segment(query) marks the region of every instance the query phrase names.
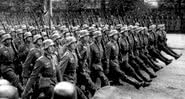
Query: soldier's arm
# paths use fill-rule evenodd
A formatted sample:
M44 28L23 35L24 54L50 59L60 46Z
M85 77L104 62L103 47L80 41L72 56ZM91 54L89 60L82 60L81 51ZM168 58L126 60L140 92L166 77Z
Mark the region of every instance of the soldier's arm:
M30 51L23 65L23 70L22 77L26 79L29 78L30 75L29 72L30 74L29 69L34 57L34 55L33 51Z
M59 64L59 68L62 76L63 76L66 68L69 61L69 57L66 55L65 54L62 58L60 63Z
M107 44L106 48L105 52L106 50L106 56L105 54L106 60L106 67L104 68L106 68L105 72L108 73L109 73L109 69L110 65L109 66L110 60L111 49L111 45L109 44Z
M63 76L60 70L59 66L56 66L57 72L57 78L58 82L64 81L63 80Z
M39 75L39 74L44 66L44 63L42 62L38 59L31 74L30 78L29 78L24 91L23 94L23 96L27 96L26 95L30 90L32 86L36 80Z

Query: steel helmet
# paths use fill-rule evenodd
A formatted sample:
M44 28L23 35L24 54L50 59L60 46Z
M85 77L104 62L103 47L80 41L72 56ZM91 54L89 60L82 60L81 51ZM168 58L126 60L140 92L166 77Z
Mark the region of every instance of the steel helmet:
M40 34L35 34L37 35L34 35L33 40L34 44L38 39L42 39L42 36Z
M54 94L53 99L76 99L76 90L75 85L69 82L61 82L57 84L56 85L54 88Z
M67 46L75 42L77 42L76 38L72 36L70 36L66 38L66 44Z
M108 35L108 36L112 36L117 34L120 33L116 30L111 30Z
M10 85L3 85L1 86L0 87L0 98L5 99L19 99L18 91L17 88L14 87Z
M30 32L25 32L24 35L24 39L29 38L27 37L32 37L32 33Z
M47 39L43 41L44 49L46 49L51 46L55 44L53 41L54 40L48 39Z
M3 35L2 36L2 40L1 41L3 42L8 39L12 39L11 35L9 34L5 34Z
M12 84L8 81L4 79L0 79L0 86L5 85L10 85Z

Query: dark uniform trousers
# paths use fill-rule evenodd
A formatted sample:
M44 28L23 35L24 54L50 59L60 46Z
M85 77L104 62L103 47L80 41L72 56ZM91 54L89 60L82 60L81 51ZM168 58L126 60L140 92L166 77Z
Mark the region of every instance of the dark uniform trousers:
M90 67L92 80L95 82L97 79L101 79L102 85L103 86L109 85L109 81L107 77L104 73L102 61L104 52L103 47L102 45L97 43L98 42L94 42L91 46L90 44L90 58L91 56L90 61Z
M119 38L118 42L120 50L120 57L119 55L120 59L120 69L124 71L127 75L130 75L136 79L136 80L141 81L142 81L142 80L139 75L138 75L134 69L128 62L129 54L128 49L129 51L129 45L127 40L125 39L127 38Z
M63 57L61 59L60 66L60 70L63 76L64 81L67 81L72 83L76 85L77 94L77 97L80 99L87 99L87 98L83 92L76 84L77 84L77 72L78 64L78 60L77 56L75 52L72 52L68 50L65 51L67 52L65 52Z
M34 67L36 61L42 54L41 49L39 48L32 48L28 54L26 59L23 65L23 70L22 74L23 80L23 85L25 86L29 77L30 77L32 71ZM39 92L41 92L37 90L39 90L38 87L39 81L38 83L39 77L38 78L35 82L37 83L34 84L32 90L33 88L32 99L33 99L37 98L39 95L38 91Z
M169 48L166 42L167 40L166 36L166 32L164 31L157 31L157 33L159 37L158 41L160 42L158 45L159 50L162 51L163 51L168 54L174 57L174 58L178 58L180 56L178 54L173 51L173 50Z
M90 76L90 72L91 74L89 67L90 50L90 45L84 45L82 43L78 44L78 46L76 50L77 56L79 60L79 66L77 72L77 84L81 86L83 86L86 88L81 90L85 91L85 93L89 95L89 91L91 94L92 95L93 95L97 89L97 86L96 85L92 80Z
M147 47L150 55L152 56L154 60L157 58L162 61L166 64L168 64L169 60L170 59L168 59L162 55L158 49L157 48L157 44L159 43L155 43L158 41L159 37L158 38L156 41L156 37L155 32L154 34L151 30L151 34L150 34L148 39L149 43L149 46Z
M23 91L22 85L21 85L19 81L19 77L16 75L15 70L14 59L15 61L15 56L14 56L15 54L12 48L13 47L6 47L4 46L0 48L0 58L1 56L0 65L0 70L2 74L2 76L3 78L8 80L9 81L15 86L18 88L19 92Z
M148 57L147 56L148 52L147 54L147 50L145 46L147 45L148 40L145 40L145 35L144 35L140 33L140 34L137 35L139 43L138 52L139 50L139 57L150 67L155 71L158 71L160 68L156 65L154 64L152 60Z
M59 68L54 62L54 57L45 53L44 55L37 59L37 60L35 64L34 68L28 81L24 91L23 94L23 99L25 99L29 98L28 93L29 95L30 90L33 86L38 77L39 77L39 83L38 90L37 90L39 94L39 97L44 97L44 99L51 99L52 95L53 89L56 83L61 81L62 79L61 74L59 70Z
M110 41L107 43L106 50L107 48L106 53L107 53L106 57L108 64L107 62L108 66L107 67L110 71L110 75L112 75L113 74L115 78L113 80L115 79L116 82L119 78L124 81L135 86L139 85L138 84L138 82L129 78L120 68L119 61L118 62L119 48L118 43L115 41ZM134 73L135 73L135 74L131 74L133 75L132 76L134 75L137 80L140 82L142 82L142 80L138 75L137 77L135 72L134 71L133 69L128 69L130 70Z
M139 34L134 34L136 35L132 35L131 37L134 41L134 43L133 50L131 51L133 51L131 56L132 58L133 59L134 59L137 64L141 67L141 69L145 70L150 76L153 76L154 74L148 70L149 66L145 63L145 61L140 58L140 54L139 49L141 49L142 45L140 44L142 43L139 37Z

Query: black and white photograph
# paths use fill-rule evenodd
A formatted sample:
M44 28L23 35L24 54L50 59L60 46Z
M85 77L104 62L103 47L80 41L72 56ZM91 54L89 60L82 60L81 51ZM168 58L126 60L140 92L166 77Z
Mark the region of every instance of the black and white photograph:
M0 99L185 99L185 0L0 0Z

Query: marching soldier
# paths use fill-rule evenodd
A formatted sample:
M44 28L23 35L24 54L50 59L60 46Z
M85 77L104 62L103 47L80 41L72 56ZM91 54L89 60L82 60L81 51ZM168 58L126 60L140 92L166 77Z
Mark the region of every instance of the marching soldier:
M52 38L55 43L56 54L59 62L60 60L61 62L61 59L63 56L67 48L65 47L66 46L61 44L62 42L60 34L59 34L57 30L56 33L55 32L52 36Z
M76 43L77 41L75 37L70 36L66 38L66 45L67 49L62 58L60 64L60 69L63 76L64 81L67 81L73 83L75 86L77 83L77 69L79 65L78 64L78 59L75 51L76 47ZM76 86L77 94L80 99L87 99L87 98L82 91L78 86Z
M123 68L124 71L124 68L130 68L131 71L133 71L133 74L135 71L137 76L138 74L143 80L147 82L151 82L151 80L146 78L141 72L140 69L137 69L133 70L134 69L129 63L129 49L130 51L129 47L129 43L127 39L128 39L128 27L126 26L122 28L119 40L118 39L120 50L120 56L121 54L120 58L120 62L121 68Z
M19 48L22 44L23 46L24 40L23 39L23 35L24 33L22 29L18 29L16 30L17 36L13 41L15 44L17 50L19 50Z
M0 68L2 76L2 77L10 82L15 86L17 87L19 92L21 93L23 90L23 88L20 82L19 83L19 79L18 77L15 73L15 53L12 47L12 38L10 34L4 34L2 37L1 43L2 41L3 45L0 49L0 57L1 55L0 66L2 68Z
M143 70L150 75L151 79L152 78L158 77L148 69L146 65L143 61L143 60L139 58L138 50L136 48L140 46L137 44L139 42L135 40L133 33L134 33L133 28L133 26L130 26L128 38L130 52L129 50L129 62L133 68L138 69L142 69Z
M144 29L141 27L140 27L136 30L136 34L135 34L138 40L139 45L138 49L139 53L139 57L150 67L156 72L156 71L160 70L160 67L154 64L149 58L149 57L146 56L145 52L146 52L144 48L143 50L144 46L144 42L143 37L141 33L141 31L142 33Z
M32 72L37 59L43 54L42 45L43 39L41 35L39 34L35 35L34 35L33 39L33 43L35 44L34 48L30 49L30 50L25 61L23 65L23 70L22 74L23 80L23 84L25 87L28 79L29 79ZM32 99L36 99L34 98L38 96L37 90L38 90L37 86L38 88L38 80L36 80L36 83L33 87L33 92L34 92L32 96Z
M156 25L151 25L149 28L149 37L148 35L149 39L148 37L149 41L149 46L148 47L149 53L153 58L153 59L157 58L164 62L167 66L168 65L173 61L169 59L168 59L162 55L158 49L158 48L157 44L159 43L155 43L159 40L156 40L156 36L155 31Z
M23 41L24 39L24 44L20 45L19 48L17 55L19 55L16 57L20 59L16 60L18 61L16 65L17 65L16 73L17 72L20 76L22 81L22 76L21 75L22 73L23 63L25 60L30 50L31 49L35 46L34 45L32 41L33 41L33 38L31 32L25 32L24 34L24 38Z
M96 79L101 79L101 82L105 85L103 86L109 85L109 81L105 74L104 73L103 67L102 65L102 61L104 54L103 56L104 52L103 47L101 42L102 38L102 34L101 31L95 31L93 34L94 41L90 46L90 64L91 76L94 81L98 80Z
M44 54L36 60L36 62L34 66L34 68L28 81L24 90L23 95L22 93L22 98L25 99L28 97L28 94L33 85L39 76L39 85L38 87L39 97L44 97L44 99L51 99L52 95L53 89L56 83L62 81L62 76L57 63L55 62L58 61L54 58L53 53L54 55L54 43L51 39L47 39L43 41L43 44Z
M116 30L111 30L109 34L108 34L110 38L110 40L106 45L106 50L107 48L106 53L107 65L105 71L105 72L107 75L110 71L110 75L114 74L113 75L114 77L118 77L115 79L119 79L119 78L124 81L135 86L138 90L142 85L143 83L141 78L135 74L136 75L133 75L136 80L137 78L138 82L130 79L128 77L120 68L118 57L119 55L119 47L117 42L118 38L118 31ZM132 72L133 74L133 71Z
M78 58L79 60L79 65L77 73L78 73L77 78L78 76L78 84L83 85L81 86L85 86L85 90L88 91L90 91L91 95L94 95L95 91L99 88L98 87L92 80L90 76L91 71L90 70L89 63L90 59L89 61L90 55L90 45L88 41L89 39L89 32L86 30L81 30L80 33L80 40L77 46L77 50L76 48Z
M165 26L166 25L162 24L158 26L159 30L158 29L157 33L159 36L159 40L158 38L159 42L158 47L160 51L163 51L168 54L172 56L176 59L177 59L183 54L179 54L179 55L175 52L169 48L166 41L167 41L166 35Z
M41 32L41 36L42 36L44 40L48 39L48 37L47 32Z

